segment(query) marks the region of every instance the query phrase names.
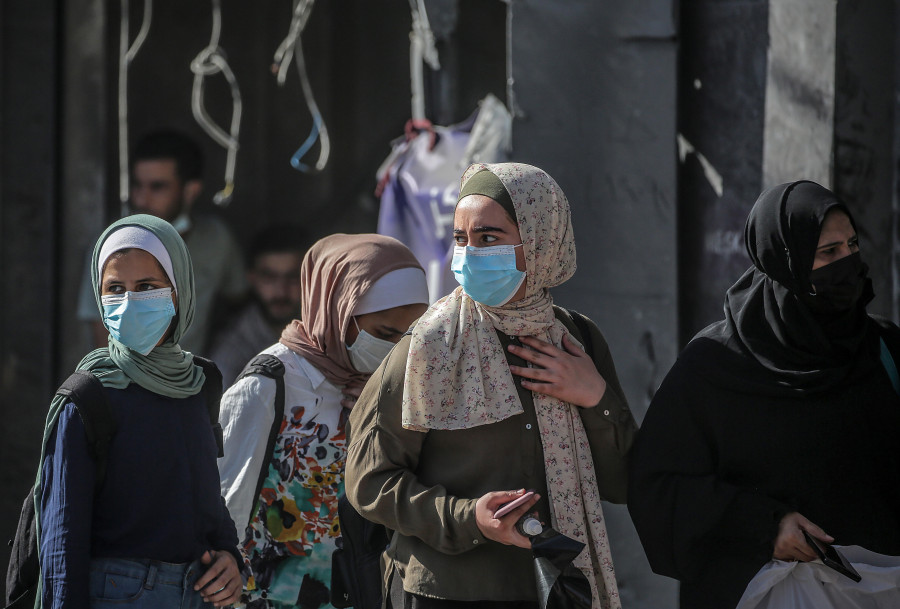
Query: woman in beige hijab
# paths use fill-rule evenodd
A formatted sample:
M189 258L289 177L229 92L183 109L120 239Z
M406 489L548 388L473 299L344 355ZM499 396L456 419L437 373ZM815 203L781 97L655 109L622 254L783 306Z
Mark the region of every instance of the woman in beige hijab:
M455 249L452 268L461 286L427 310L409 336L403 338L365 389L350 418L351 429L346 478L347 496L363 516L396 531L387 553L393 607L446 607L445 600L461 606L537 607L537 592L529 540L514 527L524 514L536 512L541 521L586 546L574 562L591 584L594 607L620 607L600 499L625 502L625 460L636 426L618 381L607 344L593 322L555 306L548 290L568 280L575 272L575 246L568 202L556 182L542 170L522 163L474 165L465 172L454 218ZM493 516L501 505L523 495L526 488L536 492L529 501L501 518Z
M245 374L223 395L220 418L225 436L225 456L219 463L223 496L238 530L241 552L250 573L241 601L256 609L290 607L330 607L331 559L335 548L341 546L336 503L342 491L346 444L345 425L348 413L366 380L413 322L427 307L427 286L424 272L408 248L393 238L372 234L351 235L339 234L322 239L310 248L301 266L302 320L294 320L285 328L280 341L262 352L280 361L284 369L283 410L275 421L276 381L259 374ZM273 421L279 426L273 445L268 444Z

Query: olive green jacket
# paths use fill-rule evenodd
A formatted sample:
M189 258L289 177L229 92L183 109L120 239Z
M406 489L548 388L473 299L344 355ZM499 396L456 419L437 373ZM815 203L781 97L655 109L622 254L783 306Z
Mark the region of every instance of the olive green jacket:
M434 430L424 433L401 428L401 406L406 363L410 341L409 334L401 340L370 379L352 411L349 422L345 488L348 499L364 517L396 531L387 553L389 567L402 578L405 591L429 597L467 601L537 600L532 556L528 550L487 540L476 526L475 501L488 492L528 488L542 495L536 507L543 522L550 523L550 517L542 447L531 392L516 384L524 412L495 423L461 430ZM579 409L590 442L601 497L618 504L626 501L626 458L637 428L618 380L608 345L594 323L589 323L594 362L608 386L597 407ZM557 316L577 339L581 337L565 309L555 307ZM526 362L506 351L509 363L524 366ZM498 332L504 350L512 339Z

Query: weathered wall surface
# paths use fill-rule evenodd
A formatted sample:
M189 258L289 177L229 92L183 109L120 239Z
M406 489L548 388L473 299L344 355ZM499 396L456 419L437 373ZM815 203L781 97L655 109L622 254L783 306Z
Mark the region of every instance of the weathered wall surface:
M649 400L678 351L675 124L677 30L673 2L662 0L611 5L590 0L570 1L562 4L548 0L513 2L512 57L515 97L523 115L514 124L515 158L542 167L557 179L571 203L578 253L578 271L573 279L553 291L557 303L580 310L596 321L609 342L620 378L637 419L642 419ZM623 607L659 608L676 606L674 581L652 574L624 506L604 505Z
M743 242L743 226L750 208L761 190L767 61L768 4L765 0L730 1L701 0L682 4L678 119L680 164L678 194L680 344L684 345L699 330L722 317L724 293L749 265Z
M59 339L56 324L56 298L59 284L57 236L58 224L58 84L59 16L56 2L41 0L30 2L0 2L0 189L0 272L3 281L0 303L0 489L0 565L6 566L9 551L5 541L12 537L25 493L34 480L48 395L56 381L55 352Z

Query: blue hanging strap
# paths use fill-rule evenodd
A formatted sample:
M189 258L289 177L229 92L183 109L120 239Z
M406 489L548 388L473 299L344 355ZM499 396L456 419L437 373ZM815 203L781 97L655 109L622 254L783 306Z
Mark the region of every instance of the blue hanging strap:
M305 172L310 172L312 168L307 164L303 163L301 160L312 147L318 138L320 133L320 127L322 124L321 117L317 114L313 114L313 125L310 134L293 155L290 160L291 166L300 171Z
M880 339L880 352L882 364L886 371L896 392L900 395L900 376L892 356L886 344L883 339Z

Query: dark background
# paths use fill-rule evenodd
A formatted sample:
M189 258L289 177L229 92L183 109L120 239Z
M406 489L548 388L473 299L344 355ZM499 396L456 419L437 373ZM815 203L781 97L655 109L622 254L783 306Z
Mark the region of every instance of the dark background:
M577 275L554 293L557 301L595 318L606 335L633 411L639 419L681 347L697 330L721 317L723 294L748 265L742 239L743 220L764 184L763 154L773 135L766 130L766 94L772 83L768 51L771 32L767 0L726 0L599 2L595 0L426 0L442 63L440 73L426 70L427 114L437 124L448 125L468 117L488 92L507 102L507 77L511 75L516 103L512 158L542 167L557 179L571 202L579 250ZM85 254L103 228L119 215L116 110L120 2L97 0L5 0L0 6L0 259L3 289L0 317L0 541L12 535L20 504L35 472L44 417L52 392L87 350L87 334L73 316ZM203 133L190 114L191 60L208 43L211 24L210 3L155 0L149 37L128 71L129 142L159 125L181 128L202 143L206 156L206 191L201 210L221 214L244 245L257 229L272 222L297 222L316 237L335 232L373 232L378 212L374 175L410 115L409 56L410 10L405 1L319 0L302 37L312 87L332 139L332 156L321 174L305 175L290 167L289 158L309 133L311 122L293 66L282 89L271 72L273 52L287 33L291 11L289 0L223 1L222 45L238 80L244 104L233 203L215 210L209 199L222 185L226 152ZM803 20L834 19L832 95L809 94L805 82L788 76L777 83L798 104L832 109L825 119L834 133L826 170L832 186L853 208L878 297L869 310L897 319L896 211L898 127L894 118L897 102L897 3L893 0L840 0L833 14L811 0L785 0ZM651 574L624 507L606 506L623 604L629 607L674 607L674 582ZM220 125L230 122L231 100L222 76L207 78L207 107ZM706 176L698 152L722 178L721 195ZM144 4L131 0L131 38L138 30ZM679 137L696 151L679 158ZM513 70L507 75L507 41Z

